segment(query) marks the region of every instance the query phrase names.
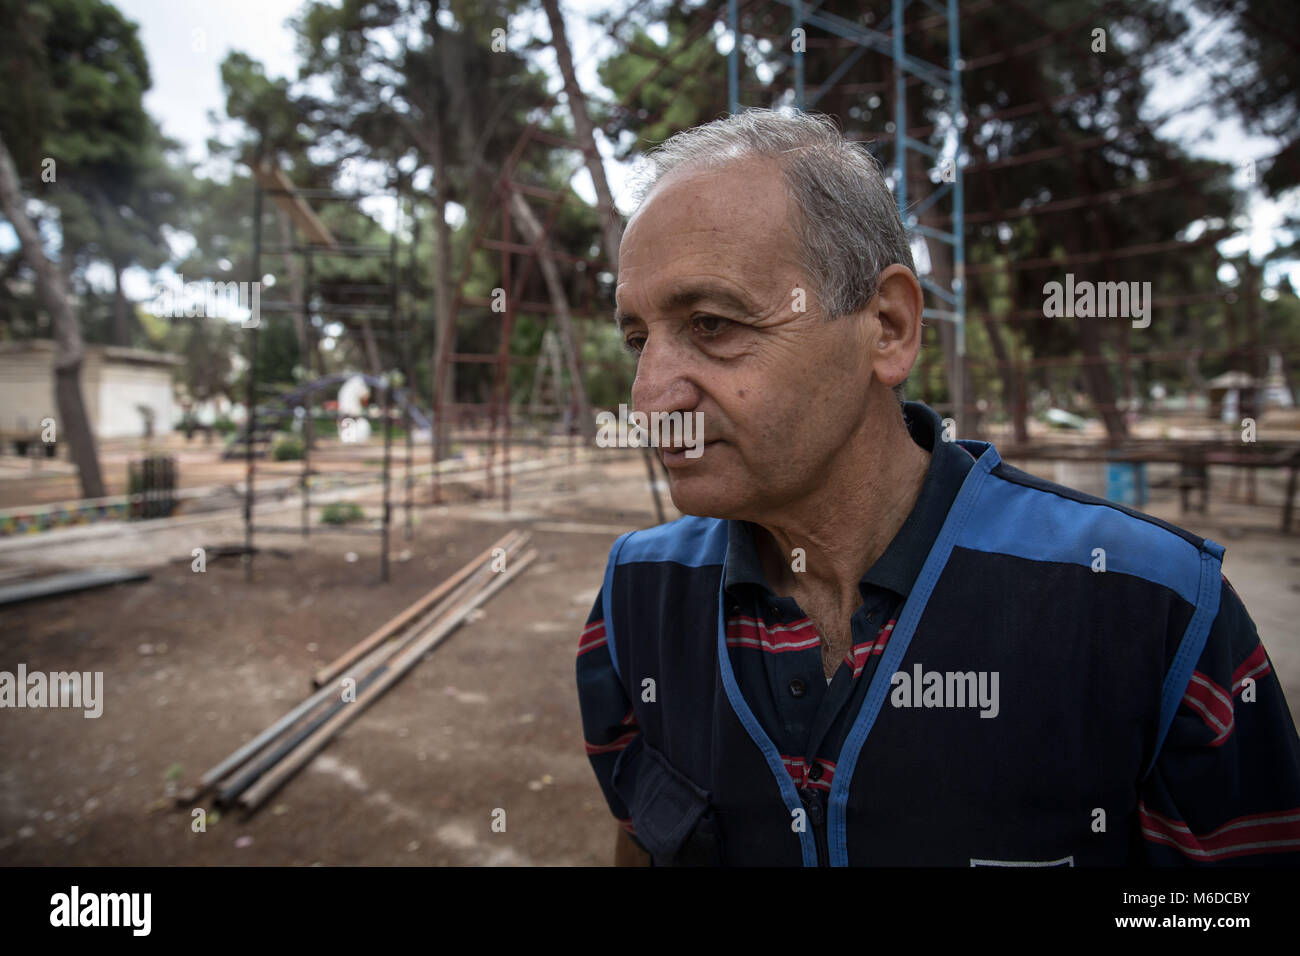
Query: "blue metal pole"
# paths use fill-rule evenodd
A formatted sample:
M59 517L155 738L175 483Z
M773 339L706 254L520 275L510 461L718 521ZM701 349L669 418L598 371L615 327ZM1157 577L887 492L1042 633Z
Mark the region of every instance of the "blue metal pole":
M947 0L950 80L949 101L955 138L953 197L953 291L956 301L954 310L957 316L956 342L958 355L964 357L966 349L965 308L964 227L964 189L961 163L963 131L959 124L963 108L962 101L958 9L958 0Z
M904 0L893 0L892 9L892 56L895 86L895 147L896 195L900 216L906 228L907 222L906 127L906 80L903 68L904 50Z

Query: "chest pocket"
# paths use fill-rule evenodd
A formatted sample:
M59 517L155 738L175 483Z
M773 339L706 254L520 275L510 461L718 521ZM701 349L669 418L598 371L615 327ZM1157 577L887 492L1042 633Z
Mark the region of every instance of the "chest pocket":
M715 815L710 804L710 795L670 765L659 751L645 743L643 735L639 736L621 753L613 771L612 786L628 808L639 840L649 852L655 866L716 866L722 863L720 836Z

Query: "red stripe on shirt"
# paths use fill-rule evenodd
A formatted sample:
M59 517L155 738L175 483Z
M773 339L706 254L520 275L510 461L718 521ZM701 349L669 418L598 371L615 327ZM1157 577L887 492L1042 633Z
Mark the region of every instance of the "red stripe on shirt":
M1277 812L1249 815L1236 818L1210 832L1200 835L1193 833L1186 824L1148 810L1144 803L1139 803L1139 813L1143 837L1149 841L1173 847L1192 860L1220 860L1241 856L1290 851L1300 846L1300 808Z
M815 761L822 769L820 777L814 781L809 775L810 765L806 763L802 757L781 755L784 766L797 787L810 787L829 791L833 781L836 763L819 758Z
M853 670L853 677L857 678L864 670L867 657L883 655L897 620L890 620L880 628L874 640L855 645L846 656L845 661Z
M1199 715L1216 736L1209 745L1218 746L1228 739L1234 728L1234 723L1232 699L1225 690L1201 672L1195 671L1192 676L1182 701Z
M595 745L584 741L586 752L588 756L622 751L633 741L640 732L639 729L622 735L611 743L600 745Z
M760 649L767 653L781 653L802 651L821 647L821 638L811 619L805 618L790 625L768 626L763 620L744 616L738 616L727 621L727 646Z
M1235 696L1243 685L1246 678L1257 681L1263 676L1271 672L1271 667L1262 643L1257 645L1255 649L1232 675L1232 692Z
M579 656L605 645L608 640L603 619L589 625L582 633L577 654Z

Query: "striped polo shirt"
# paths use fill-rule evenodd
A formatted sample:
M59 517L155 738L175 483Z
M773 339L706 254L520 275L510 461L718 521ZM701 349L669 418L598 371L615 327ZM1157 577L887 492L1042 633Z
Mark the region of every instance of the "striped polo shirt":
M853 646L827 686L817 632L794 601L771 592L754 548L753 528L741 522L690 517L618 539L579 644L575 672L587 754L612 814L657 863L963 865L1227 865L1300 863L1300 740L1271 661L1240 598L1221 574L1222 547L1156 519L1006 466L989 443L942 441L939 417L918 402L904 407L911 437L932 454L919 499L893 541L859 583L863 601L851 619ZM1001 674L1002 700L995 714L929 705L891 690L891 679L923 670ZM805 812L809 827L791 830Z
M805 797L823 801L833 782L835 761L889 639L899 613L943 525L951 505L974 462L973 456L956 442L942 441L942 421L933 410L916 401L904 404L905 419L912 439L932 457L914 507L889 545L858 583L863 602L851 618L853 645L830 680L825 679L819 631L793 598L776 595L768 585L754 544L753 525L738 521L728 522L729 548L724 586L727 596L727 646L736 678L755 715L780 750L783 763Z

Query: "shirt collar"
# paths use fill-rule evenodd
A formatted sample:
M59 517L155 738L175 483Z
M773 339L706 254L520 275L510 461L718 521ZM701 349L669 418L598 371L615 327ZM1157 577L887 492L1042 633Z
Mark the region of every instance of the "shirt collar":
M921 402L905 402L902 408L910 436L919 446L931 453L930 465L914 507L887 548L861 579L860 588L865 598L869 587L885 588L905 598L919 574L946 519L949 510L974 462L974 456L955 441L935 440L942 434L943 424L937 413ZM755 547L752 524L729 519L725 587L728 592L746 585L757 586L768 599L776 597L768 585Z

